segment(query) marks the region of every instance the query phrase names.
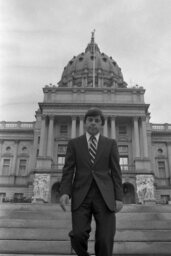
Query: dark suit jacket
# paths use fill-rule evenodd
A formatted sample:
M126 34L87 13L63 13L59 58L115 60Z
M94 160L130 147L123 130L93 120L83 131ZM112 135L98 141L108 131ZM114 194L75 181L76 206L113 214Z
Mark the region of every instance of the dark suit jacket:
M122 201L123 194L122 187L121 171L119 163L119 157L117 145L115 140L105 137L101 135L99 137L98 146L95 161L93 167L90 162L90 157L88 149L88 145L86 135L79 136L81 137L70 140L68 144L63 172L61 183L61 194L68 194L71 198L71 205L72 210L77 209L83 201L89 189L93 179L94 178L107 206L111 211L115 211L115 200L119 200Z

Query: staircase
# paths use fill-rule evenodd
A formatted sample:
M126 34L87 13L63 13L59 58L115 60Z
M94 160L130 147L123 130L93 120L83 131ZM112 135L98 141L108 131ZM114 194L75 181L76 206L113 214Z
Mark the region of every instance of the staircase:
M13 256L17 255L26 256L48 256L69 256L74 254L71 248L68 233L71 229L71 218L69 208L67 212L62 211L59 205L45 204L4 204L0 204L0 256ZM122 211L117 214L117 230L115 238L114 254L119 256L128 255L150 256L155 255L167 256L171 255L171 205L161 206L163 205L146 206L138 205L125 205ZM93 222L89 245L89 251L92 255L94 252L94 234L95 226Z

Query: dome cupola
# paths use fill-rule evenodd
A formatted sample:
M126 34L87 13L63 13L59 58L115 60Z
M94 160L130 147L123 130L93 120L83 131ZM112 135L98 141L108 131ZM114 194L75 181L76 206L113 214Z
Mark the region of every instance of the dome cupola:
M120 88L127 87L127 84L124 82L122 73L120 68L114 60L110 57L105 54L100 52L100 50L98 46L95 42L94 36L94 32L92 32L91 40L87 47L86 46L85 52L80 53L79 55L75 56L69 61L67 65L64 69L61 80L58 82L59 87L96 87L94 88L111 87Z

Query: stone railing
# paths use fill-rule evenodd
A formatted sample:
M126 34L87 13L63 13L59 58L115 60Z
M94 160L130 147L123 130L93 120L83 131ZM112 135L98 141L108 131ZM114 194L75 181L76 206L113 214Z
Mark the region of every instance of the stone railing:
M155 182L157 186L169 186L170 184L170 179L168 178L155 178Z
M61 164L62 165L58 164L52 164L52 169L58 172L58 173L62 173L63 165Z
M35 123L36 122L19 122L21 121L15 122L11 122L1 121L0 124L0 129L34 129Z
M121 165L121 169L122 173L135 173L135 166L133 165Z
M151 129L154 131L171 131L171 124L166 123L164 124L151 124Z

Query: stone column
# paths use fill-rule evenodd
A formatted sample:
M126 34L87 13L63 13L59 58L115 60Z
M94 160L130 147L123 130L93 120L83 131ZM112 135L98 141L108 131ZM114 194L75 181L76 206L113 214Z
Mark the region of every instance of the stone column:
M72 121L71 134L71 138L75 138L76 136L76 116L72 116Z
M134 136L135 150L135 157L140 157L140 149L139 134L138 121L138 117L134 117Z
M146 122L146 118L144 117L141 118L142 129L142 133L143 143L143 147L144 157L148 157L148 148L147 135Z
M112 139L116 139L116 125L115 121L116 117L115 116L111 116L111 137Z
M80 116L80 120L79 131L79 135L83 135L84 131L84 117L82 116Z
M42 115L41 129L40 136L40 145L39 152L39 156L45 156L45 143L46 145L45 140L46 125L46 116L44 115Z
M30 166L31 164L31 169L36 167L36 159L37 155L38 143L38 138L39 134L37 129L35 129L34 132L34 138L33 149L31 155L31 161Z
M18 148L19 142L17 139L15 142L15 148L14 155L13 159L12 172L11 174L15 176L17 175L17 171L16 173L17 167L17 162Z
M52 157L53 148L54 136L54 117L55 116L51 115L49 117L49 122L48 135L48 139L47 152L47 156Z
M105 137L106 136L107 138L108 134L108 122L107 124L108 119L109 118L105 117L105 121L103 129L103 133Z
M170 180L170 184L171 182L171 143L169 143L167 144L168 152L168 161L170 173L169 172Z
M0 140L0 161L1 163L2 153L3 140ZM1 171L0 169L0 175L1 173L2 169Z

